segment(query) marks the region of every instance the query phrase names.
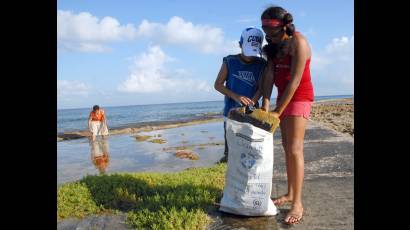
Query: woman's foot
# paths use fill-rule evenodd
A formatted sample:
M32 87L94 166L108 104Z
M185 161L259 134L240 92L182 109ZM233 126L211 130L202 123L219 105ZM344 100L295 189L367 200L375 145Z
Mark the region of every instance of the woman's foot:
M303 208L302 204L300 204L296 205L294 204L291 209L286 216L284 220L285 223L288 224L298 224L301 220L303 216Z
M284 204L292 202L293 199L292 198L289 194L285 194L287 195L284 195L274 200L273 201L274 204L279 206Z

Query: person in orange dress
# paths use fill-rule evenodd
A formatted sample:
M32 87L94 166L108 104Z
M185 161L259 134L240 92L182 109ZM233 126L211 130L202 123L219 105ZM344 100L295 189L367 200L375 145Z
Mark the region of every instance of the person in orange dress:
M103 138L109 134L108 132L107 121L104 110L101 109L98 105L94 105L92 110L89 115L88 124L88 128L92 135L92 140L95 141L97 135L101 135Z

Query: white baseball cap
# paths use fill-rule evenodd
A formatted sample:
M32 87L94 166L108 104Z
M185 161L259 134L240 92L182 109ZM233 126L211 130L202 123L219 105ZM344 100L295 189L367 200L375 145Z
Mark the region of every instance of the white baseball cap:
M253 27L249 27L244 30L243 31L239 42L242 46L242 51L244 56L250 56L261 57L261 49L263 38L263 34L261 30L257 28Z

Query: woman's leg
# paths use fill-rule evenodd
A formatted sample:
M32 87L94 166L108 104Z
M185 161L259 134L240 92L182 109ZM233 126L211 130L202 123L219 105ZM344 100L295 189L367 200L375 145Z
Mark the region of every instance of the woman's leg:
M96 137L96 134L97 130L95 126L96 126L94 121L91 121L90 128L91 136L91 140L94 141L95 141Z
M289 177L293 196L292 207L285 219L285 222L292 224L297 222L301 219L303 214L302 195L302 189L304 177L304 156L303 152L304 142L304 138L307 121L306 119L300 116L288 116L283 120L286 120L284 126L286 135L287 155L287 160L289 163Z
M288 150L287 149L287 140L286 129L285 127L287 122L286 121L286 116L280 123L280 127L282 139L282 144L285 154L285 161L286 165L288 192L284 195L281 196L273 201L275 205L280 205L284 204L288 202L292 202L293 198L293 189L291 185L292 183L291 179L292 180L290 168L289 162L290 162L289 158L289 154L287 154Z

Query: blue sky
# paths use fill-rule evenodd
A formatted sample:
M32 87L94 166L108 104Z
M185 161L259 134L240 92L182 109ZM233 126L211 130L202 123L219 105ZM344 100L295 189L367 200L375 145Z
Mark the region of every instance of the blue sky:
M267 6L274 4L284 7L293 15L296 28L306 36L313 51L311 68L312 78L316 96L327 95L353 94L353 55L354 31L353 0L319 0L299 1L293 0L271 1L245 1L241 0L213 1L199 1L177 0L170 1L150 0L129 1L99 0L87 1L81 0L59 1L57 5L58 25L57 32L57 100L59 109L90 107L95 104L110 106L198 101L223 100L223 96L213 89L213 85L224 56L240 52L237 42L243 29L249 26L260 27L260 15ZM277 94L274 90L272 98Z

